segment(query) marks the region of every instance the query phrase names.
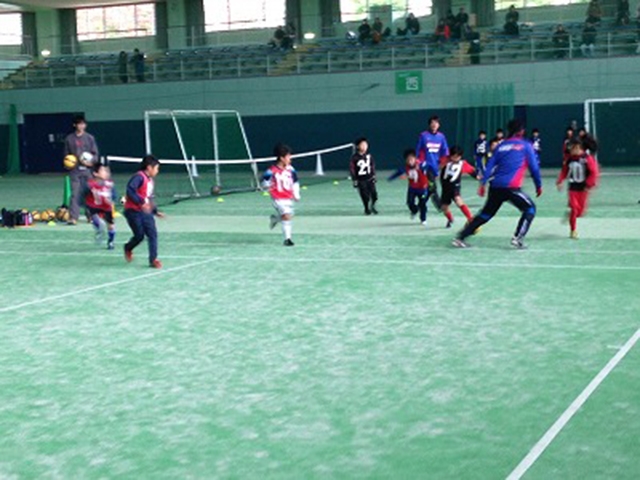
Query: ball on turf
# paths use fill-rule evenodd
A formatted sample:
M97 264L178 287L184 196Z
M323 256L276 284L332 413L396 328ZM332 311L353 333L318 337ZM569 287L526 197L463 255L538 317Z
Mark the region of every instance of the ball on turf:
M211 189L211 194L215 196L219 195L221 192L221 187L216 185L214 185Z
M223 197L219 197L217 200L217 202L222 203L225 201Z
M333 185L339 185L339 180L338 182L337 180L333 182Z

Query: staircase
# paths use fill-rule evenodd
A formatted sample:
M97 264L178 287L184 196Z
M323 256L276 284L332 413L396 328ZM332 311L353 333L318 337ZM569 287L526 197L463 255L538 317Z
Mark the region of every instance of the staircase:
M288 52L278 64L278 65L271 69L270 74L273 76L288 75L297 71L298 63L298 56L304 56L312 52L318 45L306 44L298 46L295 50Z
M5 89L11 89L17 84L24 84L25 70L29 68L31 64L28 60L14 61L0 61L0 88Z

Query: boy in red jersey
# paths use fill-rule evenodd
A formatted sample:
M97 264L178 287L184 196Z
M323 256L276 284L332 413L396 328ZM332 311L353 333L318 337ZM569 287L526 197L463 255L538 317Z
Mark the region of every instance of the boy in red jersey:
M115 195L109 167L102 164L97 164L92 167L93 173L93 177L87 183L87 187L85 195L85 204L96 232L96 240L98 244L104 242L105 224L106 223L108 230L107 248L113 251L115 236L115 225L113 217L113 201Z
M598 149L593 139L585 143L593 142L595 145L585 145L581 142L575 142L570 145L570 155L565 161L556 183L559 191L561 191L564 180L568 179L569 184L568 191L568 201L569 210L568 214L570 227L570 238L574 239L578 239L577 228L577 219L585 214L587 210L588 200L589 194L591 189L597 186L599 175L599 169L598 164L594 157L586 151Z
M426 226L427 208L427 201L429 197L429 182L426 172L426 162L418 162L414 149L406 149L404 152L405 166L400 168L387 179L391 181L401 176L405 175L408 181L407 200L407 205L411 213L412 220L419 212L421 224Z
M441 199L442 205L442 210L447 219L447 224L446 228L451 228L454 222L454 218L449 207L453 201L467 218L467 222L471 221L473 217L468 207L464 202L460 194L462 174L467 174L477 179L478 175L477 170L462 158L463 152L462 148L455 146L451 148L448 161L442 167L440 173L440 178L442 189L442 195Z
M130 263L133 259L133 251L146 237L149 250L149 265L153 268L162 268L162 263L157 259L158 237L154 216L163 217L164 215L159 212L153 200L154 184L154 178L159 174L160 161L150 154L143 158L138 172L132 176L127 185L125 205L125 217L133 233L132 237L124 247L125 260Z
M291 165L291 148L283 144L279 144L274 147L274 154L276 157L276 164L271 166L265 173L263 177L263 187L269 190L272 199L273 205L277 212L277 215L271 215L270 228L273 229L278 223L282 223L282 230L284 238L284 246L295 246L291 239L292 233L292 220L294 213L294 202L300 201L300 187L297 174L295 170Z

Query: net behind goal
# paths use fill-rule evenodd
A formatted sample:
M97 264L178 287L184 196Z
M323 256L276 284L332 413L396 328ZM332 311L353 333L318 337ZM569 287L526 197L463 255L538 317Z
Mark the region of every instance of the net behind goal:
M607 98L587 100L584 105L585 127L598 141L598 160L605 165L631 165L640 166L640 135L638 135L638 125L640 125L640 98Z

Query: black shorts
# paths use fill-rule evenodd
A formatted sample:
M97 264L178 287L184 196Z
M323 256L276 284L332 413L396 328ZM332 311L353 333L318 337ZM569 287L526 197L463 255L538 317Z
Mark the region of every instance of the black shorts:
M114 224L113 212L112 210L106 211L104 210L87 207L88 213L89 211L90 216L97 215L104 220L107 224L112 225Z
M460 195L460 185L456 185L449 183L443 183L442 186L441 203L445 205L450 205L455 197Z

